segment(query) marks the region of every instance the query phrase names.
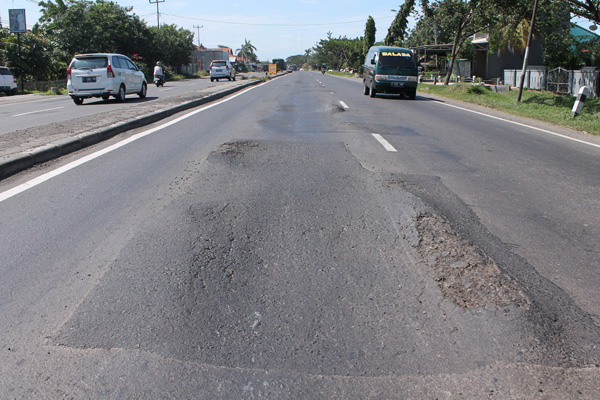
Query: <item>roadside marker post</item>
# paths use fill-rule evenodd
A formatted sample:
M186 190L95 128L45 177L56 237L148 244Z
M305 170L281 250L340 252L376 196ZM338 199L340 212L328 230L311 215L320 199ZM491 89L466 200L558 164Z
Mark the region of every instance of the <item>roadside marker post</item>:
M589 87L586 86L582 86L579 91L578 95L573 107L572 112L572 116L575 117L580 114L581 111L583 106L586 99L589 95L590 91Z

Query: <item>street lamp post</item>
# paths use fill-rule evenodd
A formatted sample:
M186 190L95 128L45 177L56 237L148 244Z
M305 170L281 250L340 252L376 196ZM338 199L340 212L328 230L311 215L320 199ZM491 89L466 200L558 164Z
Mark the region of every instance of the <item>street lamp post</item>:
M160 27L159 22L159 3L162 3L166 1L167 0L149 0L149 3L152 4L156 4L157 8L157 28L159 28Z

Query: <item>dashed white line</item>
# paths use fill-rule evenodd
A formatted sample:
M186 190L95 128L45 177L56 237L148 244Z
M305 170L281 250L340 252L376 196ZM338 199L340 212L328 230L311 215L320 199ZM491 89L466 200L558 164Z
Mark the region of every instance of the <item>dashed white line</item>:
M397 150L386 140L379 134L377 134L373 133L372 136L389 152L397 152Z
M349 109L349 107L345 102L341 101L338 102L342 105L342 107L345 109Z
M54 108L40 110L29 112L18 114L14 114L13 117L17 117L22 116L39 113L43 113L46 112L61 109L65 107L56 107Z

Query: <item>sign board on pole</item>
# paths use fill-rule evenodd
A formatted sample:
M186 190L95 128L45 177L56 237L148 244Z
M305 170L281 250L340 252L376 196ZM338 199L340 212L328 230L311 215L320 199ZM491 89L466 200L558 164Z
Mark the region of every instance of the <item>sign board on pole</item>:
M11 33L26 33L26 18L25 9L9 9L9 24Z
M275 64L269 64L269 74L275 75L277 72L277 65Z

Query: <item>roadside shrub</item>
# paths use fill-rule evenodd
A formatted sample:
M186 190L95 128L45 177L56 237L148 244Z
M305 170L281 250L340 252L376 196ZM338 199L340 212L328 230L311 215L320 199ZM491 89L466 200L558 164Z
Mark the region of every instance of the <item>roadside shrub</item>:
M485 86L481 85L469 85L467 88L467 93L472 94L476 94L478 95L485 94L486 90Z

